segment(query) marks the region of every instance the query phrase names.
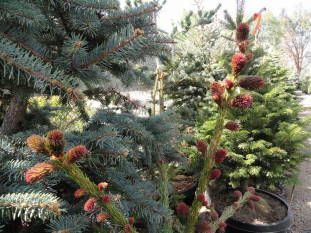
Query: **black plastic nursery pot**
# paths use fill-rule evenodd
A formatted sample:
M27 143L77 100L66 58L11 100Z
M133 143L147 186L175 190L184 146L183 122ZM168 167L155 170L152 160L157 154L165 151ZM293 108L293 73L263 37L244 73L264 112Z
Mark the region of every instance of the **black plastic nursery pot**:
M186 204L191 205L193 201L195 196L195 192L197 187L197 181L193 174L182 174L182 176L187 177L193 177L193 183L192 183L186 187L184 187L184 189L180 191L177 191L178 194L183 196L184 197L183 200ZM178 182L179 181L175 182L178 183Z
M281 220L280 221L269 224L259 224L261 225L254 224L244 223L233 218L229 218L226 223L227 223L227 226L226 233L286 233L289 228L290 228L292 220L292 215L288 206L287 202L278 196L272 193L263 190L257 189L256 188L256 192L265 194L280 201L287 209L287 215Z

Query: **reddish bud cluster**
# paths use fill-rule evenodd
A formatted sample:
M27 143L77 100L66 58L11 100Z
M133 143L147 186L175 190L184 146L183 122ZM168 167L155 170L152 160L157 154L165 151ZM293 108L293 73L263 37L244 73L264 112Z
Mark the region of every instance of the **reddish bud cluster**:
M205 154L207 151L208 146L207 145L205 141L201 140L197 140L196 145L197 150L203 154Z
M251 200L255 202L259 202L261 199L261 197L257 195L251 195L249 198L249 200Z
M252 96L248 95L240 95L236 96L232 102L232 106L238 108L248 108L252 106L253 100Z
M49 131L47 135L47 139L53 141L57 142L65 140L64 139L64 135L62 131L58 130L52 130L50 131Z
M219 169L214 169L211 173L210 177L212 178L210 179L216 179L220 177L221 175L221 170Z
M124 229L124 233L131 233L132 229L131 231L131 225L129 224L125 224L124 227L123 231Z
M224 85L227 90L231 90L233 88L234 84L234 82L233 81L229 79L225 79L224 81Z
M242 197L242 193L238 190L235 190L233 193L233 197L237 200L238 200Z
M230 121L226 123L224 127L229 130L232 131L238 131L240 129L240 125L238 123L231 121Z
M53 171L54 171L55 167L51 164L46 162L42 162L35 165L31 168L25 172L25 181L28 183L32 183L40 180L45 176Z
M179 202L176 207L176 211L177 215L185 217L189 214L190 210L187 204L183 202Z
M108 218L108 214L104 213L101 213L97 214L96 218L96 222L99 223L103 222L104 221Z
M201 201L202 206L208 207L208 202L204 194L205 193L201 193L197 195L197 199L200 203Z
M88 151L86 147L82 145L79 145L71 149L67 152L67 161L72 163L73 162L74 162L80 158L88 154Z
M236 38L237 42L240 42L248 40L250 29L248 24L246 23L243 23L239 24L236 30Z
M197 225L197 232L202 233L210 233L212 230L212 228L207 221L204 221L198 224Z
M201 193L197 195L197 200L201 202L204 202L205 201L205 197L204 193Z
M247 191L252 194L248 199L247 202L248 207L253 210L255 210L255 203L253 202L259 202L261 199L262 198L254 193L256 193L256 189L253 187L249 187L248 186Z
M85 202L84 207L84 211L88 212L92 211L95 207L97 202L96 198L90 198Z
M211 88L212 96L213 100L218 104L220 104L222 96L223 95L225 90L224 86L220 83L216 82L214 82L211 84Z
M100 191L104 190L104 189L108 188L108 185L110 185L106 182L100 182L97 186Z
M129 217L128 220L130 225L133 225L135 221L134 217Z
M233 75L237 75L242 71L246 64L248 60L246 56L244 54L240 53L237 53L232 56L231 64L232 70Z
M250 90L254 90L262 88L264 85L264 81L262 77L256 76L250 76L248 77L247 77L240 79L239 84L239 86L245 89Z
M229 152L225 149L220 149L216 151L215 156L215 162L219 164L220 163L222 163L225 159L228 153Z
M110 203L110 199L109 195L104 195L102 198L103 203L105 204L109 204Z
M50 150L53 155L58 156L62 154L64 147L65 142L64 141L64 135L62 131L58 130L51 130L53 131L49 131L47 135L47 146L49 150Z
M80 188L81 189L77 189L74 193L74 197L76 198L80 198L86 194L86 191L84 189Z
M31 135L31 136L27 138L27 143L28 147L32 149L32 151L36 152L37 153L45 153L47 152L45 146L45 138L38 135Z

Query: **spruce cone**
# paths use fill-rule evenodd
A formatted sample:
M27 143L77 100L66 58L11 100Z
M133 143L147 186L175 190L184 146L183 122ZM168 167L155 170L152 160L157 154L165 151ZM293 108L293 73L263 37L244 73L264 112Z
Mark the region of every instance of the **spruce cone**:
M226 123L224 127L229 130L232 131L238 131L240 128L241 127L240 124L237 123L232 121L230 121Z
M242 71L246 64L248 60L246 56L244 54L240 53L237 53L233 55L232 58L231 64L232 70L233 75L237 75Z
M32 149L32 151L36 152L37 153L47 153L47 151L45 147L45 138L38 135L31 135L31 136L27 138L27 143L28 147Z
M220 169L214 169L211 173L210 178L212 179L216 179L220 177L222 172L221 171Z
M197 150L203 154L205 154L207 151L208 146L207 145L205 141L203 140L197 140L196 145Z
M236 30L236 38L237 42L240 42L248 40L250 29L248 24L246 23L241 23Z
M26 171L25 175L25 179L27 183L33 183L41 179L48 174L54 171L55 169L55 168L52 164L44 162L37 164L28 170Z
M252 96L248 95L239 95L235 97L232 103L232 106L238 108L248 108L252 106L253 99Z
M176 207L176 211L177 215L185 217L189 215L190 211L189 207L186 203L182 202L179 202Z
M89 153L88 152L88 151L85 146L81 145L77 146L71 149L67 152L67 161L71 163L75 162L75 161L84 156Z
M108 218L108 214L104 213L100 213L98 214L97 214L96 218L96 222L99 223L104 221Z
M225 159L228 153L229 152L225 149L220 149L216 151L215 156L215 162L219 164L220 163L222 163Z
M58 157L63 155L64 145L65 144L64 137L63 133L59 130L53 130L47 133L47 140L46 145L52 155Z
M84 189L80 188L78 189L74 192L74 196L76 199L80 198L86 194L86 191Z
M96 198L90 198L85 202L84 207L84 211L88 212L92 211L95 207L97 202Z
M213 82L211 85L211 89L212 95L213 100L218 104L222 103L221 102L222 95L224 94L225 90L224 86L222 84L217 82Z
M250 77L241 78L239 82L239 86L245 89L250 90L254 90L262 88L264 85L264 81L262 77L256 76L248 76Z

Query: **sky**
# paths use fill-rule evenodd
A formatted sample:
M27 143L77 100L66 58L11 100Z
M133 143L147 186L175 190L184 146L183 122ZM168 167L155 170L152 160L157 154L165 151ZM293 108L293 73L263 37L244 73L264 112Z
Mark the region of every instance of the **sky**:
M184 12L190 10L195 10L197 9L194 4L194 0L167 0L167 2L161 10L158 15L158 27L166 31L170 32L172 28L172 23L177 23L182 17ZM301 5L305 9L311 10L311 0L246 0L246 14L251 15L262 8L265 7L272 12L277 15L284 9L290 14L297 6ZM203 3L205 9L212 9L216 7L220 3L222 4L221 13L225 9L234 14L236 7L236 0L201 0Z

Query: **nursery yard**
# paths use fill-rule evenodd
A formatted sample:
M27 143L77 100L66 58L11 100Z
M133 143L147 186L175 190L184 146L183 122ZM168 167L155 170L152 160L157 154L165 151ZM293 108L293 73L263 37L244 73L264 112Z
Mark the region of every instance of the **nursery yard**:
M311 233L311 118L311 45L311 4L306 0L288 0L279 6L267 0L88 0L0 0L0 233L291 233ZM302 8L292 8L300 1L304 4ZM167 27L173 14L175 23ZM180 10L184 10L183 15L175 14Z
M311 216L311 159L307 160L300 165L299 184L295 188L291 206L294 218L294 222L292 228L292 233L307 233L311 232L311 220L310 222ZM311 95L301 95L301 103L305 110L301 114L302 117L307 116L311 116ZM311 138L308 138L308 153L311 154ZM307 128L311 133L311 125Z

